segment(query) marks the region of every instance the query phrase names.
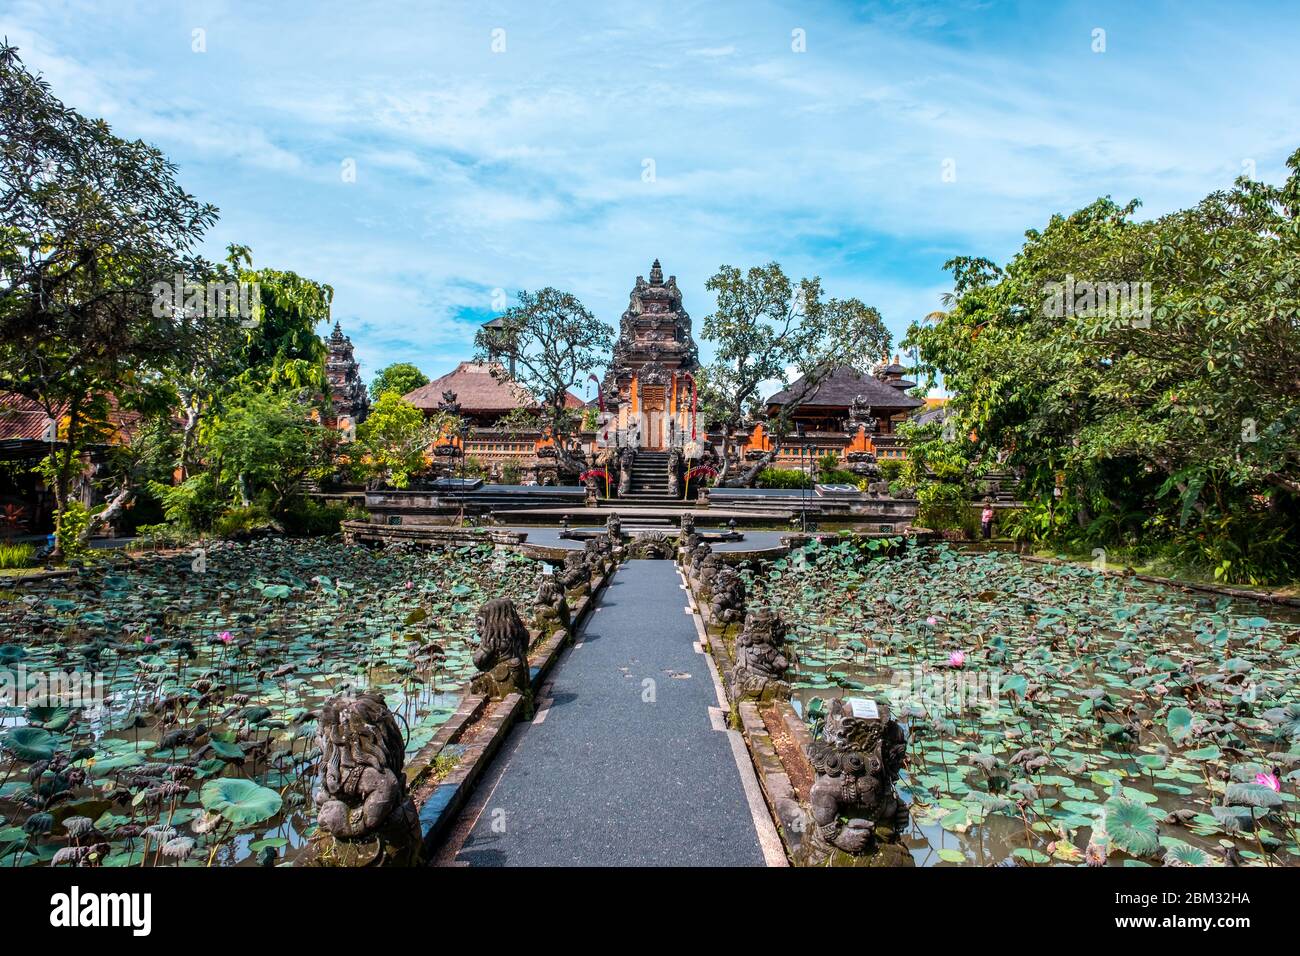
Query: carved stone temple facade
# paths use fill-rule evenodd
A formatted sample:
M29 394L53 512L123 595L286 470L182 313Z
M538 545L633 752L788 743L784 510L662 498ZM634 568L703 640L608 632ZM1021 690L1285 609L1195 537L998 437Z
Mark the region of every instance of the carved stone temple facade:
M354 356L352 340L342 332L340 324L336 322L332 334L325 340L327 349L326 375L334 408L336 427L343 431L347 431L364 421L369 411L369 398L367 389L360 376L359 365Z
M696 414L697 393L694 375L699 367L697 349L692 337L690 316L682 306L682 296L673 275L665 279L658 259L652 263L649 281L638 275L626 310L621 317L618 338L602 390L605 407L597 444L657 451L680 448L688 441L704 439L703 426Z

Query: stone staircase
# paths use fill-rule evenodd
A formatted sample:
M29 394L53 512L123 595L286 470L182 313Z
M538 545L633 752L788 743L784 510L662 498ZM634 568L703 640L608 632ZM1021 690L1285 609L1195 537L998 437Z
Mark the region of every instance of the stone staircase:
M631 491L628 500L643 499L653 499L660 502L669 500L668 452L658 451L646 451L642 450L635 455L632 466Z

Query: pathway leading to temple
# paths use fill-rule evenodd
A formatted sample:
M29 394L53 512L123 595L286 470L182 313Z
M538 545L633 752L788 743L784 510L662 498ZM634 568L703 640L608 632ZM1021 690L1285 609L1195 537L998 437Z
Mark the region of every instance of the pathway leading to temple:
M457 823L438 862L455 865L785 865L785 859L740 735L725 728L726 716L711 658L700 649L701 636L676 565L671 561L633 560L619 568L578 637L540 691L535 719L516 727Z

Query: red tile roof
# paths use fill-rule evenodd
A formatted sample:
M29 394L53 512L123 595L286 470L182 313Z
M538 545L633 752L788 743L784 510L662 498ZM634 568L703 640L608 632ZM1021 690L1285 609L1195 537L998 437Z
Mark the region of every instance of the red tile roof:
M44 436L49 418L41 407L29 399L12 393L0 392L0 440L41 440Z
M0 441L26 440L43 441L49 417L40 405L27 397L8 392L0 391ZM136 413L129 411L120 411L115 400L111 404L110 421L117 430L119 440L128 440L131 427L140 418ZM59 406L57 417L62 417L65 407Z
M422 409L431 411L437 409L445 391L454 392L463 412L474 414L504 414L518 407L536 407L536 403L526 391L501 373L501 366L496 366L497 374L493 375L493 367L486 364L466 361L459 364L454 370L403 396L405 401ZM566 391L565 404L566 408L581 408L587 403Z

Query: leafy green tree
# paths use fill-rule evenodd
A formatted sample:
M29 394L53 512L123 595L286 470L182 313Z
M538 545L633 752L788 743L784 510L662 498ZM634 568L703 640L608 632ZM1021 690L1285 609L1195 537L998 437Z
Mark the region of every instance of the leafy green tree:
M788 386L791 369L804 377L809 391L837 367L847 365L862 367L889 349L890 336L877 310L856 299L824 299L819 278L803 279L795 286L777 262L745 271L724 264L705 286L717 296L716 310L702 320L703 337L714 344L715 354L701 377L704 418L724 428L723 466L718 484L752 484L761 470L769 464L775 452L749 467L738 479L729 475L733 430L759 411L762 388L776 382ZM787 432L789 419L800 403L796 400L786 405L771 427L778 439Z
M156 285L179 274L205 277L211 269L192 251L218 211L196 200L175 183L175 167L154 147L117 138L102 120L90 120L62 105L43 80L26 71L14 47L0 44L0 292L0 388L31 398L63 426L44 468L59 517L69 509L72 480L84 470L86 453L103 431L106 396L112 394L121 409L151 405L161 390L163 371L181 365L214 324L226 324L230 316L156 308ZM66 542L59 533L56 559Z
M494 325L481 328L476 336L477 361L493 363L493 374L501 380L511 379L541 407L534 417L538 428L552 428L563 465L570 469L580 469L583 465L573 457L567 440L580 424L576 416L566 405L567 394L607 361L614 328L596 318L574 295L548 287L536 293L520 292L518 304L507 310ZM513 426L521 424L517 415ZM499 364L504 358L510 365Z
M440 415L428 420L421 410L403 400L396 390L381 391L365 420L357 429L357 442L365 460L365 471L371 476L386 480L395 488L406 488L412 476L424 471L429 466L425 455L443 427L453 424L449 416Z
M307 390L320 393L327 392L324 369L326 348L314 329L331 315L332 287L289 271L252 268L251 249L232 243L225 262L214 269L213 282L236 283L253 290L250 315L216 329L194 348L189 361L174 377L182 412L182 436L178 463L183 480L193 474L210 418L220 415L224 399L253 387L271 390Z
M337 434L321 424L321 408L308 401L304 393L276 392L248 389L230 397L222 415L212 423L209 444L214 467L226 487L236 487L241 506L247 507L259 498L265 502L268 512L275 514L282 512L290 500L299 493L302 481L326 466Z
M968 459L978 467L1001 461L1023 472L1022 488L1046 515L1041 528L1070 528L1081 544L1166 544L1185 560L1235 582L1276 580L1300 573L1300 327L1296 294L1300 281L1300 150L1288 159L1289 177L1279 186L1242 179L1190 209L1145 221L1135 219L1136 201L1122 206L1106 198L1027 233L1024 247L1004 269L982 259L961 258L948 263L954 274L954 307L931 324L916 325L908 332L929 372L941 375L955 396L951 405ZM1142 311L1118 309L1106 288L1141 288L1149 282Z
M377 401L385 392L394 391L399 397L404 396L428 383L428 377L414 364L406 362L392 363L379 371L372 382L370 389L371 399Z

